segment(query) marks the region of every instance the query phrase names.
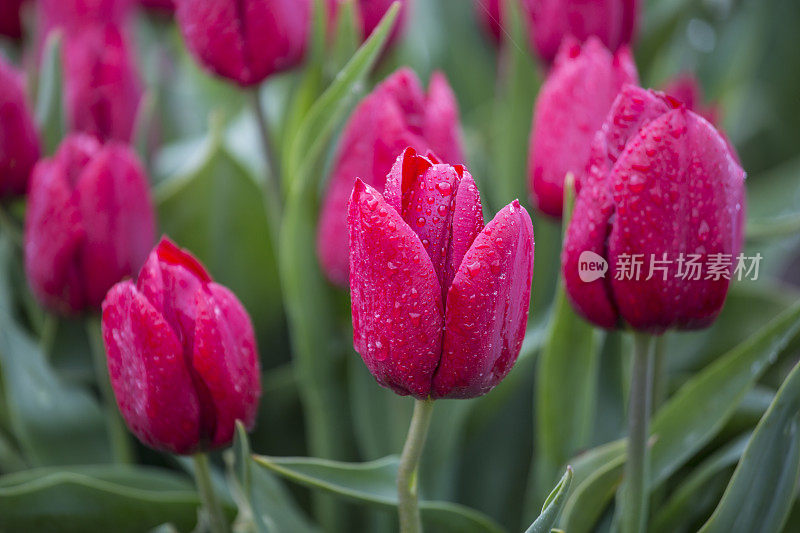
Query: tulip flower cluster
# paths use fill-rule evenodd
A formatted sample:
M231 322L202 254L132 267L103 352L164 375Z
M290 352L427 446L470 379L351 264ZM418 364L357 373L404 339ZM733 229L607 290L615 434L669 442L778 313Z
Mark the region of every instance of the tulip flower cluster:
M23 76L0 55L0 198L24 194L27 189L30 174L40 155L40 146L37 129L26 97Z

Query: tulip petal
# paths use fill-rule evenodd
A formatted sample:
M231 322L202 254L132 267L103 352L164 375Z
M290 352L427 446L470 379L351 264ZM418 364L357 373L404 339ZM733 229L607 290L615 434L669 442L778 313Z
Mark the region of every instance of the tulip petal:
M214 411L202 417L213 421L212 427L203 427L204 437L212 448L227 444L232 440L236 420L241 420L247 428L252 428L260 395L260 373L254 333L249 317L237 298L227 289L215 283L210 283L207 290L197 292L197 316L195 327L192 366L204 388L205 394L200 396L201 402L207 398L210 404L203 406L203 410Z
M51 161L45 160L36 165L32 174L25 224L25 270L36 297L54 311L73 314L85 306L83 275L78 268L77 256L86 238L76 198L68 182L64 168Z
M643 253L644 265L639 279L616 275L612 281L614 297L621 315L635 329L659 333L670 327L691 328L706 326L716 317L725 299L729 283L728 279L706 279L706 268L713 254L731 254L735 251L741 209L740 190L743 186L744 173L731 154L723 137L705 120L684 108L673 110L653 121L632 140L612 170L616 218L607 243L611 270L617 273L623 260ZM699 279L679 276L679 255L698 254L703 268ZM665 271L654 271L650 280L651 258L661 259L667 253ZM729 266L726 271L729 277L733 268Z
M133 433L151 447L180 454L191 453L198 443L199 425L199 404L183 354L180 342L167 322L142 294L138 292L131 281L116 284L109 292L103 304L102 330L107 353L109 374L120 412Z
M442 292L432 263L417 235L375 189L357 180L349 205L351 288L354 345L372 374L379 383L403 395L409 394L421 399L429 397L433 374L437 366L441 350L443 317Z
M37 129L33 116L26 100L23 76L0 55L0 198L9 195L23 195L27 190L31 172L40 155L40 146ZM6 16L10 21L19 7L14 1L0 4L0 34L2 34Z
M483 215L480 194L470 173L460 167L455 168L462 176L457 189L453 206L452 223L452 235L449 243L443 287L445 291L451 286L454 277L460 266L465 255L471 246L476 237L484 227Z
M433 398L469 398L479 396L489 391L507 375L516 360L525 334L530 296L534 245L532 224L528 212L515 201L503 209L479 234L466 254L447 294L444 341L441 360L434 376L432 394Z

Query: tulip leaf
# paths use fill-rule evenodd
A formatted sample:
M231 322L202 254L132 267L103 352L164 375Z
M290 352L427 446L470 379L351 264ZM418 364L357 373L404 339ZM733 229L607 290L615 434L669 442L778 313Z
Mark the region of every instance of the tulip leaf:
M652 521L651 528L656 533L670 533L676 531L688 531L695 522L708 516L722 493L730 477L730 471L741 457L752 434L748 433L730 442L706 459L684 480L667 501L661 506Z
M316 490L320 490L362 504L394 511L397 505L396 480L399 458L395 456L390 456L370 462L362 463L347 463L314 458L279 458L256 455L254 459L256 463L287 479ZM501 532L504 530L490 518L476 511L458 504L421 499L420 506L423 522L435 531L450 532Z
M341 70L348 60L354 53L357 49L361 38L361 32L356 4L356 0L344 0L339 2L336 17L336 25L331 53L331 65L336 73Z
M55 373L36 342L16 323L12 314L13 307L7 273L9 265L11 248L7 239L0 237L0 327L0 390L4 395L5 410L14 436L26 460L33 465L81 464L111 462L111 455L102 410L87 390L68 383Z
M757 426L719 504L709 520L700 531L704 533L711 533L735 531L766 532L779 531L790 512L795 498L795 490L800 469L800 362L790 373L776 395L770 407Z
M91 531L140 532L168 522L185 531L191 530L196 521L199 498L188 480L169 471L139 467L135 468L118 465L81 467L35 469L0 477L0 531L49 531L78 532Z
M155 190L160 225L164 232L181 246L191 250L209 270L215 280L231 289L242 302L252 318L261 346L271 345L273 349L261 352L265 366L272 366L276 361L266 357L281 357L280 342L280 299L278 277L271 243L266 232L267 219L259 186L249 172L223 145L216 124L212 128L211 139L203 148L202 155L193 167L167 178Z
M62 52L63 38L61 30L50 31L45 41L38 81L36 107L36 117L43 143L44 154L52 154L64 137L66 130L66 121L63 101L64 95Z
M564 475L545 501L539 516L526 531L526 533L550 533L563 507L572 480L573 472L570 466L567 469Z
M569 497L566 502L560 524L563 529L572 533L587 533L591 531L613 498L622 481L625 457L624 455L602 465L580 484L575 486L575 490Z
M239 515L236 522L238 526L250 526L243 529L260 533L280 533L286 531L301 533L310 533L318 531L291 498L281 483L269 470L261 468L253 469L249 443L246 431L241 422L237 421L235 437L232 449L226 453L226 460L233 475L229 482L233 496L239 506Z
M677 391L656 414L651 425L653 441L651 455L651 490L659 486L716 436L735 411L738 405L779 354L800 331L800 302L774 319L755 334L696 375ZM575 471L574 492L569 497L562 520L570 514L566 510L579 509L582 514L586 509L575 502L587 492L593 498L600 498L613 493L620 479L610 474L617 467L621 475L625 455L624 440L605 445L588 454L590 459L601 459L587 461L589 468L583 468L579 461L574 462Z

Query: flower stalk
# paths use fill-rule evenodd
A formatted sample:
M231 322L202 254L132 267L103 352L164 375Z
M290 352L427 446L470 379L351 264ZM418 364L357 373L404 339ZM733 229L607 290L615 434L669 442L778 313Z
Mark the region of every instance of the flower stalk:
M209 460L206 453L197 453L193 455L195 467L195 479L208 522L211 533L227 533L229 530L224 514L214 491L211 479Z
M398 494L398 514L401 533L420 533L422 529L418 501L418 466L425 442L433 410L433 400L416 400L409 430L400 461L397 480Z

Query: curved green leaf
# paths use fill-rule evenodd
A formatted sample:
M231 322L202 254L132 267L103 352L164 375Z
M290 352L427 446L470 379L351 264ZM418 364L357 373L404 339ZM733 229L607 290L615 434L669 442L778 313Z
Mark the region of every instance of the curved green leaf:
M563 529L571 533L582 533L591 531L613 498L622 481L625 459L624 455L605 463L587 477L583 483L577 485L565 504L563 514L559 522Z
M258 464L285 478L302 485L360 503L390 510L397 509L396 479L399 460L397 456L389 456L375 461L363 463L347 463L314 458L280 458L255 455L253 459ZM500 532L504 530L490 518L478 512L463 506L446 502L432 501L421 499L420 505L423 521L435 531L464 533L471 532Z
M727 533L731 531L766 532L779 531L790 511L795 498L795 490L800 469L800 362L788 376L779 390L769 409L757 426L719 504L709 520L701 529L701 533Z
M572 468L568 466L564 475L548 497L543 505L540 515L526 531L526 533L550 533L564 505L566 498L573 476Z
M121 531L140 532L170 521L182 530L190 530L195 523L199 500L189 481L163 470L110 466L61 469L39 469L6 476L0 478L0 531L59 531L70 532L99 531Z

